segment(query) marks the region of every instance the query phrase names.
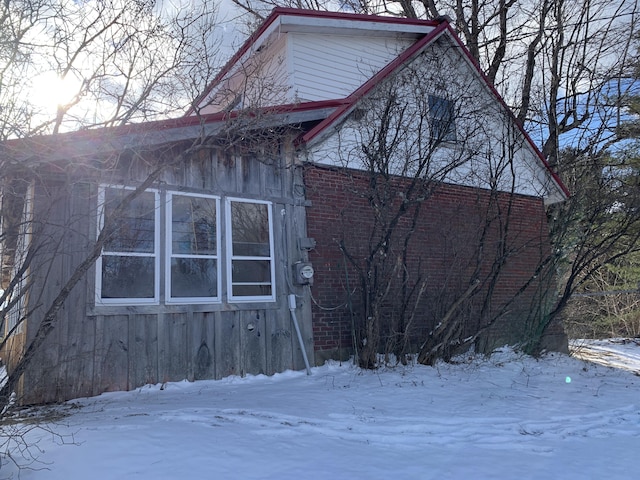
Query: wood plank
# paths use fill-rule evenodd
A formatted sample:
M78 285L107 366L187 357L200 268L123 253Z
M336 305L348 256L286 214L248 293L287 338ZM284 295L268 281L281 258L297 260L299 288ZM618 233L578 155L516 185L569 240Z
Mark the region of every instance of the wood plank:
M238 191L242 193L246 192L250 192L253 194L264 194L264 188L261 181L262 176L261 172L265 166L251 157L241 156L236 163L238 170Z
M96 333L93 392L93 396L107 391L128 390L130 385L128 374L128 361L129 317L125 315L116 315L112 316L99 316L95 318Z
M215 327L216 315L212 312L194 314L190 325L190 361L191 365L189 375L189 380L196 380L211 379L215 378Z
M129 345L129 365L128 363L130 388L135 388L143 385L158 383L158 336L157 332L158 326L156 315L132 315L130 318L128 347Z
M187 349L188 334L187 336L188 314L172 314L167 313L158 316L158 363L159 367L158 382L180 381L187 378L189 361Z
M241 375L240 358L240 331L239 311L231 311L218 313L219 317L215 323L215 334L214 338L215 344L215 349L214 353L215 361L215 378L221 378L232 375Z
M299 326L310 366L314 366L314 349L312 325L311 301L309 295L305 295L297 299L297 305L296 314ZM294 360L294 369L301 370L306 368L302 354L302 350L294 330L293 334L294 350L296 354Z
M311 299L311 291L309 287L305 286L295 287L296 301L296 315L303 340L308 360L310 365L314 366L314 352L313 329L312 325L313 321ZM297 249L297 240L307 236L306 208L303 206L292 206L293 225L290 224L291 231L290 235ZM294 337L294 350L300 353L295 364L297 369L305 368L302 352L298 339ZM309 261L308 251L304 250L299 253L301 261ZM290 258L293 258L294 252L289 251Z
M92 395L95 340L95 325L94 318L87 318L86 306L88 297L88 277L92 275L92 270L71 292L59 317L61 337L60 361L64 364L63 398L74 398ZM86 256L85 246L91 242L95 218L95 214L92 215L92 191L88 184L74 184L70 198L68 227L64 233L65 254L64 276L65 280L71 276Z
M266 365L266 339L265 310L246 310L240 312L240 328L241 362L241 375L252 374L266 374L267 370Z
M286 314L279 310L267 310L266 315L267 359L267 373L271 374L289 369L294 369L293 356L293 342L295 334L292 328L288 310Z
M212 162L214 166L215 189L230 192L237 192L237 164L235 156L228 152L212 152Z
M33 239L34 244L43 244L51 249L44 254L35 257L30 267L31 279L34 283L28 295L29 308L38 307L33 310L26 323L27 348L35 336L43 316L53 301L64 281L66 257L63 250L64 244L61 239L62 231L61 227L68 216L68 203L64 193L64 188L56 184L50 189L37 185L35 189L33 211L34 218ZM55 402L64 387L66 362L61 362L60 354L65 342L65 330L64 320L58 320L58 323L35 354L24 380L25 397L32 397L39 402ZM52 198L51 192L58 192L57 197Z

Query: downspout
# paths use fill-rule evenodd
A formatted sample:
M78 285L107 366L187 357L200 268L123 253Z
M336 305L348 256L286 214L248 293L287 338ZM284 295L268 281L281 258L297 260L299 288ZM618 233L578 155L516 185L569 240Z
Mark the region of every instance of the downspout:
M310 366L306 350L299 326L296 313L296 298L295 294L289 294L288 297L289 303L289 307L291 314L292 321L294 325L306 368L307 375L311 375Z

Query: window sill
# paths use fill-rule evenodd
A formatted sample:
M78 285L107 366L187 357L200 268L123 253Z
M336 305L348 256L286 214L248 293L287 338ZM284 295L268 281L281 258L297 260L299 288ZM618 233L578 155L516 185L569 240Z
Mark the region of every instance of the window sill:
M277 301L272 301L268 302L224 303L195 304L165 305L98 305L88 306L87 316L102 316L142 314L146 315L161 314L176 314L194 312L198 313L207 312L225 312L247 310L275 310L281 307Z

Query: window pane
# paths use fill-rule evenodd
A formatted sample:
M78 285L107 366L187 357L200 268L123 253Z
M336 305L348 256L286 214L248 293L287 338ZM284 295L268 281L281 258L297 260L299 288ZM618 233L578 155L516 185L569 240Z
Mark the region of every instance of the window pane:
M172 195L172 254L193 254L216 255L216 199L174 195Z
M232 283L271 283L271 262L267 260L266 261L250 260L234 260L232 263Z
M217 262L213 259L191 258L174 258L171 262L171 297L217 297Z
M115 210L120 204L123 198L133 190L110 188L105 188L105 225L112 221L116 226L116 231L112 238L105 242L103 251L114 252L154 253L155 208L155 196L153 192L143 192L133 200L121 214L116 216Z
M452 101L438 96L429 95L429 104L431 124L431 134L434 139L445 141L456 141L455 118L454 105Z
M237 202L231 202L232 239L233 256L257 256L270 257L268 205L266 204Z
M234 285L232 288L233 292L233 296L238 297L244 296L248 297L253 296L271 296L272 292L271 285Z
M121 256L103 255L102 260L102 287L101 298L154 298L155 272L155 259L152 257L141 257Z

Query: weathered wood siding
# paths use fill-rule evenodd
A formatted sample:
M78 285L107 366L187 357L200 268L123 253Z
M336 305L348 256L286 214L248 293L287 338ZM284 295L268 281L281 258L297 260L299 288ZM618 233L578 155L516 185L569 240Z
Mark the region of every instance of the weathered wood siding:
M143 161L121 157L117 166L99 175L81 169L66 176L41 182L36 187L36 209L39 226L37 239L44 247L34 266L36 278L31 297L35 309L26 326L27 338L33 339L43 314L77 266L86 256L97 235L97 185L102 182L133 185L143 180L156 160L167 163L157 188L272 201L276 276L276 302L228 304L222 279L223 302L213 304L122 306L94 305L95 270L91 270L75 288L58 316L56 326L25 375L22 402L40 403L94 395L107 391L132 389L142 385L172 381L222 378L229 375L266 374L304 367L302 353L291 322L287 294L294 293L298 298L298 316L309 355L313 354L310 305L307 288L293 286L289 276L292 262L306 259L306 252L298 249L298 238L306 236L305 210L301 176L295 168L287 168L285 155L279 151L260 161L248 155L243 156L208 150L186 160L174 162L181 150L154 152Z

